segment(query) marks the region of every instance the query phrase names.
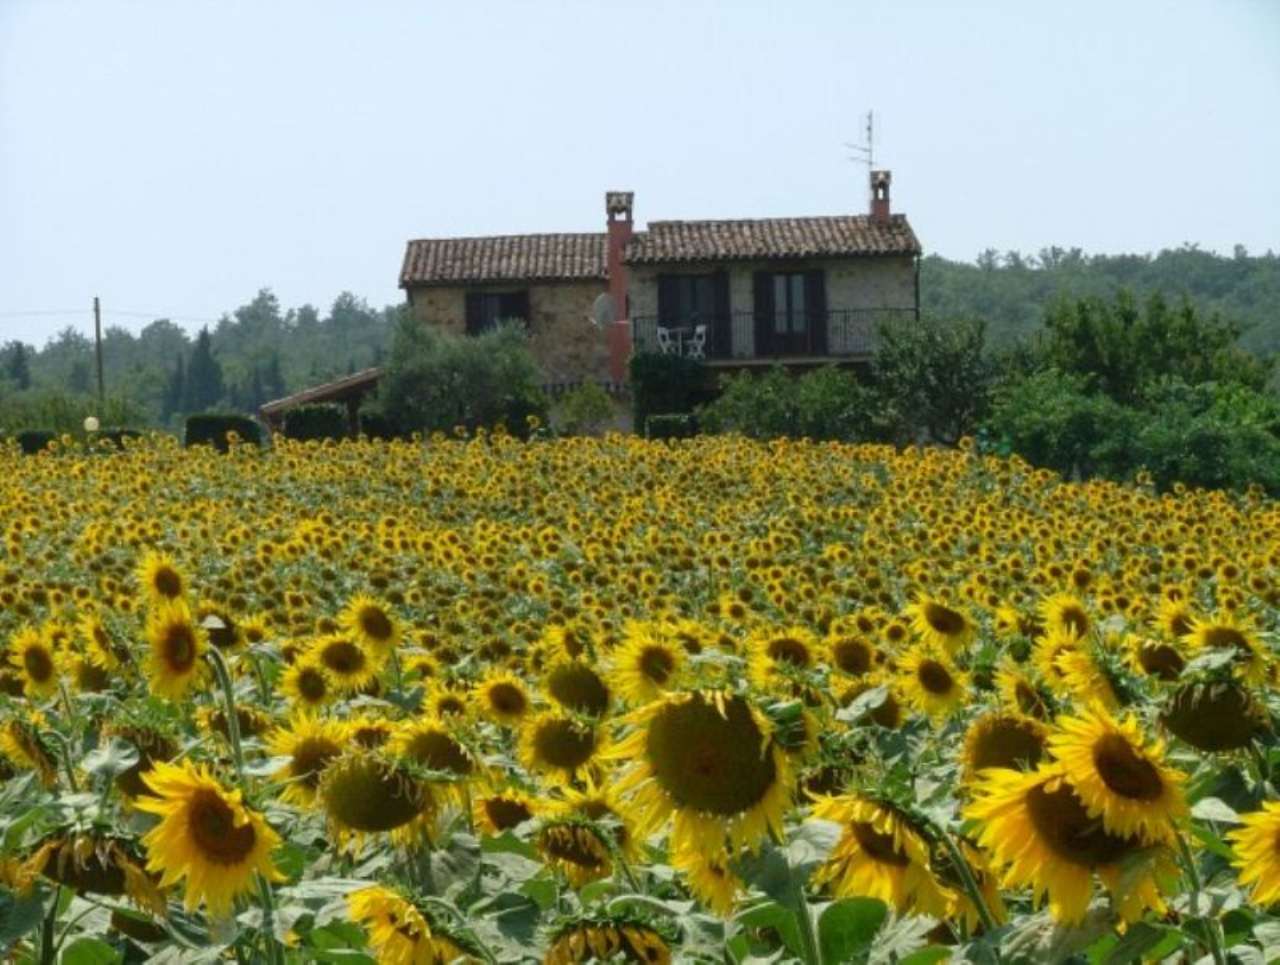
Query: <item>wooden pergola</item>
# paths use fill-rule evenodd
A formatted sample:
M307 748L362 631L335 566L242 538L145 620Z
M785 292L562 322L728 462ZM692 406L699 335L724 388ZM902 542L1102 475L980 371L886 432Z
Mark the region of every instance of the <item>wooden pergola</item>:
M365 396L375 390L382 373L381 367L371 367L339 379L307 388L283 398L265 403L259 410L259 415L269 430L274 433L281 430L285 413L290 410L304 405L317 404L340 404L346 407L349 433L354 436L359 432L359 407Z

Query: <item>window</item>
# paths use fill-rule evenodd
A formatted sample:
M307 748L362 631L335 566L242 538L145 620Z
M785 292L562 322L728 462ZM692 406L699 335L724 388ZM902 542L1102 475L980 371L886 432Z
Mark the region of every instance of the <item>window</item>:
M664 323L680 325L700 321L708 321L717 313L719 277L715 274L694 275L663 275L659 281L659 313Z
M500 321L518 320L529 321L529 301L527 289L507 292L469 292L466 296L466 326L468 334L476 334L494 327Z
M776 335L801 335L807 330L805 274L800 272L789 272L773 274L774 323L773 330Z

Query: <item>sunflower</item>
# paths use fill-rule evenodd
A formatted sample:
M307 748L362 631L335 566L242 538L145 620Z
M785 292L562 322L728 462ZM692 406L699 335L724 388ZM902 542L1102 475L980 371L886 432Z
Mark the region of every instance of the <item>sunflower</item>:
M360 646L379 659L387 657L394 650L400 639L400 628L388 608L367 594L357 594L348 603L339 616L339 622Z
M559 712L545 711L526 719L520 729L519 754L522 765L531 773L542 773L556 783L569 783L594 761L604 746L605 736L602 730Z
M136 808L158 815L162 820L142 838L148 852L148 871L161 874L161 887L168 888L186 879L185 906L189 911L204 903L210 915L218 919L229 915L236 897L253 889L255 873L269 880L282 880L271 859L272 852L282 841L259 814L243 805L240 790L226 790L203 765L198 767L187 760L178 765L157 762L143 778L156 796L137 799Z
M636 920L614 917L604 918L584 918L560 929L555 935L543 960L543 965L581 965L588 962L632 962L653 965L668 965L672 961L671 952L666 938L649 924Z
M395 735L396 726L392 721L368 714L360 714L347 719L348 738L354 745L369 750L379 749Z
M431 815L436 805L428 785L413 778L391 760L378 753L356 748L327 761L318 777L315 795L331 824L341 835L381 833L399 829L420 817Z
M868 719L876 725L892 730L896 729L902 725L904 716L902 702L899 698L896 678L872 674L870 677L858 680L843 688L837 692L837 704L842 708L847 708L861 695L880 687L884 687L883 700L865 712L862 719Z
M544 807L538 798L509 787L505 790L474 797L472 803L472 817L476 826L489 836L497 836L537 817Z
M555 868L565 875L572 887L579 888L592 881L608 876L613 871L609 846L601 837L600 833L591 823L571 818L551 818L542 822L532 840L547 867Z
M1268 655L1249 624L1237 619L1228 613L1220 612L1214 619L1194 619L1188 641L1195 650L1223 650L1233 654L1235 674L1246 682L1256 686L1266 683L1268 678Z
M322 637L316 641L308 651L307 656L323 666L329 673L336 687L343 692L352 693L361 691L376 679L380 664L363 648L344 635L336 634Z
M1045 754L1048 728L1037 720L1020 714L1003 712L990 712L975 719L970 725L966 734L962 756L966 780L973 780L983 770L992 766L1012 769L1034 768Z
M695 849L685 849L670 856L671 865L683 878L684 883L692 895L715 914L723 918L730 918L736 909L738 897L745 891L745 885L732 869L727 851L710 857Z
M1062 687L1078 703L1084 705L1096 703L1111 711L1118 709L1121 703L1114 684L1098 652L1086 642L1082 647L1067 649L1057 657L1057 667L1061 674Z
M681 675L685 661L685 649L670 644L646 625L632 624L625 631L623 644L611 654L611 680L624 701L634 705L641 705L657 698L674 686Z
M595 822L606 822L612 835L610 843L621 851L630 862L639 859L639 839L636 832L634 817L613 786L607 783L598 783L588 775L581 790L569 785L562 790L563 798L553 809L560 816L583 818Z
M938 723L957 711L966 701L968 694L968 676L960 671L945 657L928 647L918 646L907 652L899 661L899 680L903 694L912 705Z
M132 662L132 655L127 647L113 639L101 617L93 612L84 614L79 622L79 628L86 645L86 654L95 665L106 671L117 671L122 665Z
M1268 716L1264 707L1243 685L1233 679L1185 684L1168 697L1159 719L1166 729L1190 745L1202 751L1219 752L1244 748L1268 729Z
M1010 658L1006 658L998 665L995 675L995 683L1000 702L1006 709L1043 721L1048 720L1052 715L1052 706L1048 697L1030 676L1025 673Z
M50 643L46 634L28 626L18 630L9 643L9 663L17 669L23 682L23 691L30 699L43 699L57 693L60 676L61 657Z
M1185 776L1164 764L1162 742L1147 743L1133 717L1118 723L1107 711L1095 706L1078 717L1060 717L1057 722L1058 731L1049 738L1050 750L1091 818L1100 818L1106 832L1123 837L1136 837L1148 842L1169 842L1173 836L1172 824L1188 815L1182 788Z
M1047 895L1051 914L1056 922L1074 924L1084 919L1092 894L1092 880L1095 873L1110 892L1122 917L1132 922L1148 907L1162 913L1164 907L1158 884L1173 872L1167 849L1150 847L1140 838L1116 835L1106 831L1090 813L1056 765L1043 765L1029 773L997 768L986 770L975 789L975 800L966 808L965 817L978 823L978 843L991 858L1005 888L1030 887L1037 906Z
M766 833L781 834L782 821L791 800L791 770L786 754L773 739L773 729L768 719L743 696L725 692L698 691L665 696L626 718L636 729L608 755L629 765L614 787L619 794L632 794L643 834L653 833L673 816L672 848L694 848L709 856L720 853L728 841L733 850L757 846Z
M347 901L350 918L365 929L369 936L369 943L381 965L442 965L460 960L470 960L474 957L468 942L431 917L429 912L394 891L381 886L372 886L349 893Z
M507 726L516 726L531 709L532 701L524 683L511 672L492 670L475 686L474 699L484 714L500 724Z
M27 863L30 870L69 888L82 895L128 896L138 907L163 916L167 904L164 895L143 866L145 858L131 839L94 830L84 832L54 833L37 846Z
M203 665L201 659L205 646L204 634L195 622L185 602L157 603L151 610L146 624L146 637L149 649L144 665L148 677L150 690L155 695L175 700L183 698L202 678Z
M857 634L840 634L829 638L825 641L830 665L841 672L854 677L860 677L874 670L880 656L874 644L866 638Z
M46 720L38 712L25 719L14 717L0 725L0 753L17 768L34 771L43 785L51 788L57 784L57 756L40 732Z
M906 608L905 615L910 617L912 626L923 640L953 655L969 643L974 633L975 627L970 617L962 611L935 597L922 593Z
M451 786L445 789L447 796L461 802L465 794L463 782L482 774L480 763L473 751L458 739L447 725L439 719L421 718L404 722L394 735L389 746L394 753L432 771L445 775Z
M553 700L567 710L595 717L601 717L607 712L610 701L610 691L604 679L583 659L561 659L554 661L543 675L542 690Z
M289 700L296 712L314 712L337 698L337 689L328 670L313 659L302 659L287 667L280 681L280 690Z
M830 885L836 898L871 897L884 901L900 913L926 914L938 917L946 915L948 896L931 872L928 842L906 817L894 807L858 794L819 798L813 808L813 817L834 822L841 827L841 837L825 862L814 875L817 882Z
M179 601L185 594L187 586L185 578L170 555L152 549L142 559L138 568L138 579L148 599L153 603L170 603Z
M782 629L766 628L752 635L747 643L749 677L759 688L768 688L778 683L780 678L785 679L791 674L811 669L817 664L819 657L818 643L813 633L799 626Z
M1196 618L1195 613L1185 598L1172 599L1166 596L1162 601L1156 615L1157 626L1164 631L1166 635L1176 640L1189 636L1194 629Z
M266 747L272 756L286 758L286 762L273 774L273 778L286 784L281 796L282 801L304 808L314 805L321 777L328 766L342 754L349 736L346 726L335 721L297 715L287 727L278 728L266 738Z
M1251 901L1260 908L1280 903L1280 801L1263 801L1261 810L1243 815L1240 828L1232 830L1227 836L1234 853L1233 864L1238 870L1240 884L1251 886Z
M1058 593L1041 600L1039 611L1046 633L1050 635L1056 634L1078 640L1088 635L1093 625L1085 604L1075 594L1065 593Z
M1127 637L1129 662L1135 672L1166 682L1176 680L1185 668L1187 662L1177 645L1131 633Z

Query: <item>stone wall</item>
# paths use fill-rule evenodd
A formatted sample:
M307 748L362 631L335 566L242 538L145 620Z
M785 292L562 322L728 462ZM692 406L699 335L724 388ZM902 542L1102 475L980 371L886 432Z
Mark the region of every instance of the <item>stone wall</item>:
M541 368L546 382L554 383L609 379L608 349L605 330L589 322L594 301L605 289L605 281L563 282L528 285L531 318L529 324L531 352ZM409 291L413 315L421 321L460 334L465 332L465 296L468 291L513 291L516 286L446 286L419 287Z
M752 261L671 265L643 265L630 267L629 301L633 316L656 316L658 308L657 275L672 272L706 273L723 269L729 272L730 312L752 312L754 305L753 275L759 270L825 270L827 306L829 310L886 308L911 309L915 307L915 267L912 255L902 255L782 262ZM732 350L734 357L754 356L754 330L751 325L739 324L735 328ZM835 354L845 351L837 332L833 332L828 351Z

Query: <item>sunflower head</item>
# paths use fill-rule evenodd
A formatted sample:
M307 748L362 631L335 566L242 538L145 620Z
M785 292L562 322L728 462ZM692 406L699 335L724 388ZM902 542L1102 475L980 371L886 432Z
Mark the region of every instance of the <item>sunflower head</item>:
M140 562L138 570L138 578L146 596L153 602L176 602L184 596L187 586L185 578L170 555L155 550L147 553Z
M145 665L151 691L155 695L172 699L181 699L204 677L201 657L206 645L205 633L195 620L185 602L179 600L175 602L160 602L153 606L147 619L146 634L149 649Z
M328 818L342 833L375 833L392 831L433 810L434 804L430 789L388 758L377 753L358 749L348 751L325 767L317 786L317 797Z
M308 713L314 712L336 699L338 691L331 675L325 667L313 659L308 658L298 660L286 669L280 681L280 689L297 712Z
M335 721L299 715L294 718L289 725L278 729L268 736L266 746L273 756L288 759L273 777L286 784L280 798L299 807L308 807L315 803L317 790L325 770L342 754L348 739L348 731L344 725Z
M1040 605L1040 614L1047 634L1056 634L1075 639L1081 639L1088 635L1093 625L1086 606L1080 598L1070 593L1058 593L1044 599Z
M401 633L398 623L388 607L371 596L364 594L358 594L350 600L340 615L339 622L358 644L366 648L371 654L388 655L400 641Z
M435 918L429 906L414 901L393 890L380 886L373 886L350 893L347 900L350 917L368 932L369 943L379 962L398 963L442 963L473 959L477 950L448 924Z
M483 713L498 723L508 726L516 726L531 709L532 700L525 684L514 674L503 671L491 671L476 687L475 698Z
M21 629L11 638L9 646L9 662L17 670L23 683L24 694L33 699L44 699L56 693L61 673L61 655L56 650L48 635L29 626Z
M1244 748L1268 729L1268 717L1265 710L1243 685L1233 680L1191 682L1184 685L1169 696L1159 719L1167 730L1197 749L1209 752L1220 752Z
M968 676L957 668L950 660L930 647L917 646L899 660L899 681L903 694L911 704L936 722L941 722L957 711L966 701L968 694Z
M562 659L554 662L549 666L543 677L543 689L548 696L566 710L594 717L602 717L608 709L611 695L605 680L586 661L578 659Z
M540 773L555 782L569 783L592 763L602 749L605 736L601 729L569 715L552 711L544 711L527 719L520 728L519 754L523 766L531 772Z
M543 960L543 965L578 965L592 961L605 962L619 961L668 965L671 961L670 936L666 935L655 925L640 919L617 916L600 917L594 916L580 918L561 925L553 934L550 946Z
M624 700L633 705L639 705L657 698L675 685L684 667L686 651L683 646L669 641L664 635L654 630L647 624L630 624L626 630L623 645L614 651L611 658L612 668L611 679Z
M342 691L350 693L362 691L377 677L381 661L346 634L332 634L317 639L308 652L308 657L326 669L337 687Z
M602 833L591 822L569 818L554 818L543 821L534 836L534 844L548 866L555 868L565 875L573 887L580 888L587 883L605 877L613 871L608 844L602 838Z
M474 797L472 804L472 814L475 824L488 835L497 836L537 817L543 808L538 798L514 789L509 789Z
M924 641L953 655L967 645L972 638L975 628L971 618L962 610L938 597L921 594L907 610L913 628Z
M990 767L1017 769L1029 769L1037 765L1045 753L1048 729L1038 721L1020 714L992 712L978 718L969 726L964 743L963 761L966 777L971 780L983 770Z

